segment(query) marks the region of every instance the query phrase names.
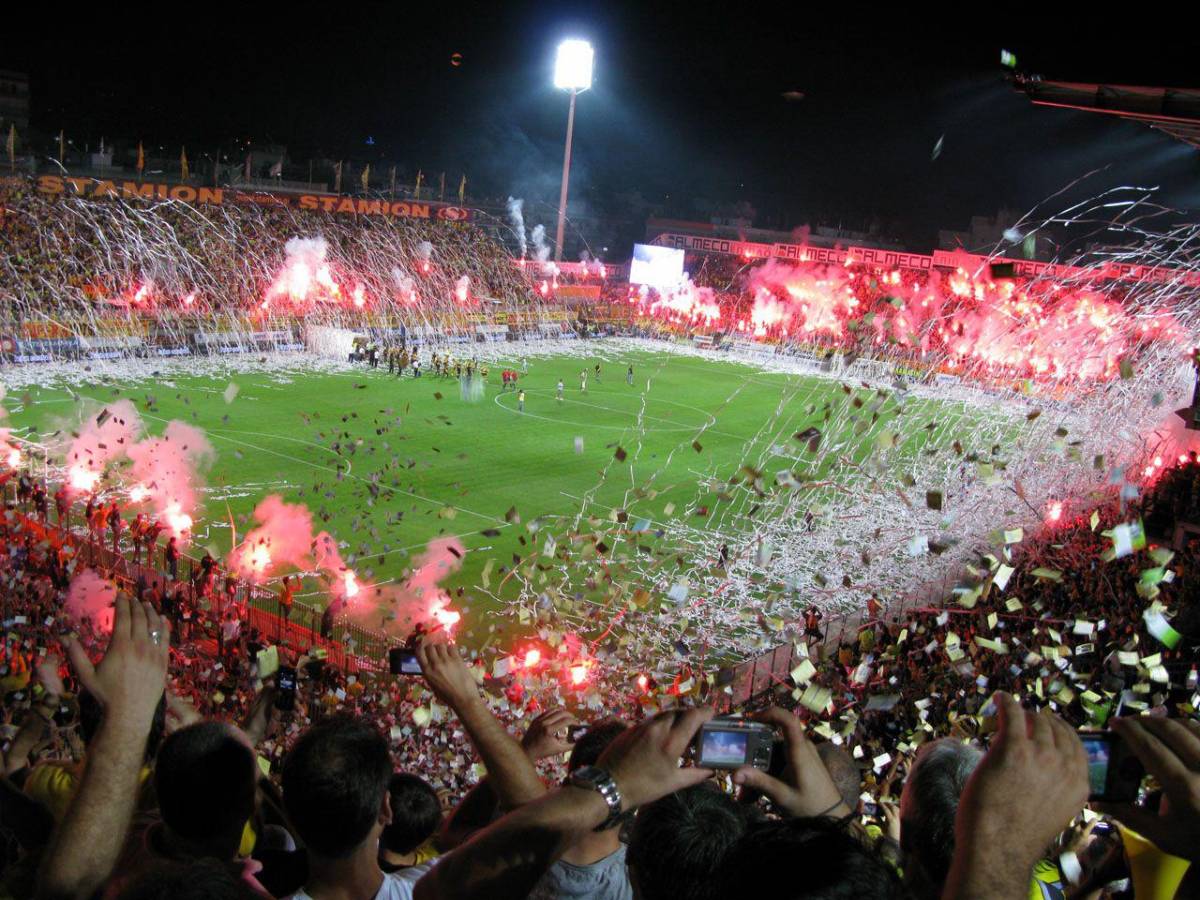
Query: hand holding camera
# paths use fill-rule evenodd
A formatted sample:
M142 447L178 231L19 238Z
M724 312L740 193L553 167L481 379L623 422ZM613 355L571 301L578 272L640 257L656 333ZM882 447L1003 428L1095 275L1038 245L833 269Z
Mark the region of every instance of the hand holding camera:
M610 774L620 791L623 808L627 811L703 781L713 774L707 767L680 767L680 761L695 739L702 725L713 717L713 710L700 708L669 710L627 730L614 739L601 756L597 765Z
M750 723L771 732L770 725L778 726L784 737L784 767L780 778L773 777L765 772L770 763L769 741L765 761L757 739L752 743L756 755L747 758L734 772L734 783L760 791L770 799L781 812L794 817L829 816L841 817L850 813L814 746L806 737L798 719L788 711L774 706L759 716L760 722Z
M1195 863L1200 861L1200 724L1193 720L1141 716L1112 720L1111 727L1162 786L1166 798L1158 812L1131 804L1096 803L1097 808L1143 835L1163 851Z

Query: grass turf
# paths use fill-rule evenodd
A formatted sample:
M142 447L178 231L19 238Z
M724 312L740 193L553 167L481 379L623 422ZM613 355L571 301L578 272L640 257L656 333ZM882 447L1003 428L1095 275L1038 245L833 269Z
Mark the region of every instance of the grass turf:
M176 417L205 430L218 453L197 524L196 544L222 556L230 549L230 513L244 536L253 506L269 492L310 506L316 530L327 529L343 544L343 555L367 583L397 579L433 537L459 535L468 550L462 570L447 580L450 587L476 585L489 558L496 573L536 547L526 525L536 516L559 534L576 515L586 494L589 515L604 516L616 507L668 529L671 518L720 501L711 488L775 445L768 476L787 467L820 479L837 461L806 454L794 440L787 448L776 444L812 425L825 430L825 445L846 438L850 457L864 458L884 429L900 430L898 459L915 456L931 442L945 446L970 431L977 410L929 399L909 403L903 418L894 418L895 400L884 401L877 422L853 402L858 397L868 410L876 392L858 387L849 396L837 380L767 373L737 363L650 352L630 353L618 361L580 354L531 359L520 383L527 395L524 414L518 413L516 392L500 390L500 369L520 366L520 360L492 363L484 397L465 403L455 378L389 376L386 367L339 374L297 371L285 379L265 374L237 375L238 394L230 404L223 397L230 380L191 376L154 381L109 381L74 386L77 395L103 402L126 396L135 402L152 433ZM31 388L13 412L10 425L31 428L42 438L71 418L73 401L61 388ZM835 411L834 434L821 418L826 403ZM506 523L505 513L515 506L524 524ZM565 401L554 398L557 379L565 381ZM588 369L588 391L580 392L579 372ZM632 387L625 378L629 363L635 367ZM619 447L627 454L623 462L613 460Z

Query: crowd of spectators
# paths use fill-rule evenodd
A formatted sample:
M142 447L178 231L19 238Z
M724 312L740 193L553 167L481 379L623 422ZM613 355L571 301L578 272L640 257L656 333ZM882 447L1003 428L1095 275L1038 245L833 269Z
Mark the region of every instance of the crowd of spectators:
M200 590L168 578L123 585L114 616L73 617L63 602L74 574L89 563L119 582L118 566L105 571L93 544L66 538L33 483L14 491L0 527L0 589L6 633L0 662L5 773L0 794L3 882L9 896L358 896L713 897L757 887L795 896L1025 896L1031 884L1082 896L1090 889L1170 896L1200 844L1200 728L1195 721L1198 543L1170 552L1157 544L1105 562L1112 529L1138 513L1115 504L1027 542L1005 584L992 575L962 606L894 611L879 599L851 624L806 615L795 668L741 710L776 729L775 767L712 771L678 763L713 710L686 704L720 700L718 679L681 694L678 684L636 700L612 690L602 708L556 706L534 692L517 693L477 654L431 638L418 645L422 677L336 667L314 646L297 646L253 627L237 599L219 611L210 601L218 579L210 565ZM1109 726L1128 740L1154 778L1144 807L1114 810L1120 831L1080 816L1089 786L1077 729ZM1200 466L1190 463L1168 471L1144 508L1184 510L1200 484ZM1146 610L1170 610L1178 642L1146 620ZM297 670L294 694L275 666Z
M479 225L393 217L338 215L278 206L227 202L219 205L113 200L97 201L39 194L31 187L19 187L10 182L0 200L4 213L0 223L0 317L16 324L33 308L62 321L111 319L163 309L199 320L215 315L248 315L258 313L266 292L284 264L286 243L293 238L324 240L326 261L346 298L361 283L369 310L390 310L412 305L414 296L425 310L462 306L455 293L462 276L468 277L470 297L523 305L538 299L529 274L515 266L504 247ZM273 313L291 313L285 303Z

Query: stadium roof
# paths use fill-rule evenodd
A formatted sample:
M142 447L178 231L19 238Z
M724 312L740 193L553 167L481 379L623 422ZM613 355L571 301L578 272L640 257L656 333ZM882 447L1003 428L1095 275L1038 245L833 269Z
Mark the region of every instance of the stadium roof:
M1041 80L1032 78L1021 78L1018 82L1019 87L1028 95L1034 104L1110 114L1146 124L1200 149L1200 89L1167 88Z

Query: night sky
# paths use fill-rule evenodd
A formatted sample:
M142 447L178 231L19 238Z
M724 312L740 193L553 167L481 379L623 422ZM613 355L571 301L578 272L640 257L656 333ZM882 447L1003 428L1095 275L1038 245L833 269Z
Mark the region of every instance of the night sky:
M286 145L293 164L315 155L399 165L402 173L446 171L449 185L465 170L473 192L556 203L567 101L550 83L554 47L564 36L584 37L596 47L596 82L579 100L572 189L582 208L599 213L634 193L680 216L697 201L751 204L761 224L789 227L818 222L859 227L874 218L918 249L931 246L938 227L963 228L972 214L994 214L1002 205L1022 211L1089 171L1104 169L1075 191L1092 194L1115 184L1160 184L1165 204L1200 210L1200 152L1136 124L1094 114L1036 108L1005 81L999 49L1016 51L1021 67L1053 79L1199 87L1200 41L1164 20L1089 14L1090 25L1048 19L1040 7L1015 5L912 11L901 18L874 13L869 5L643 4L451 4L261 4L255 10L226 3L113 5L89 15L58 8L0 34L0 67L28 71L33 78L34 126L49 135L64 127L76 141L125 138L153 146L187 144L192 157L239 139ZM931 161L934 144L944 135L943 152ZM800 101L784 100L786 91L804 92Z

